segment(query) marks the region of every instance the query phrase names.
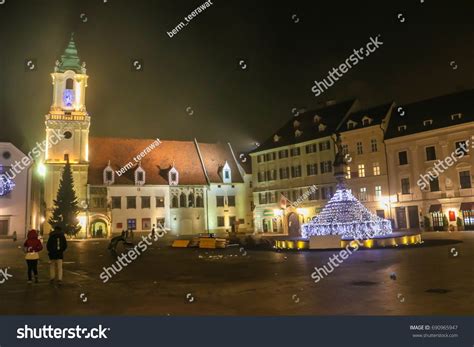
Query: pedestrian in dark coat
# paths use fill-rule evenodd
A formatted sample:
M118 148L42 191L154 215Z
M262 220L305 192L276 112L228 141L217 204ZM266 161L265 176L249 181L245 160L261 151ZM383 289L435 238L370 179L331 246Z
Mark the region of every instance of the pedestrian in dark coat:
M53 283L56 278L58 285L62 284L63 271L62 267L63 263L63 254L67 247L67 241L61 227L55 225L54 231L50 233L47 243L47 248L50 261L50 282Z

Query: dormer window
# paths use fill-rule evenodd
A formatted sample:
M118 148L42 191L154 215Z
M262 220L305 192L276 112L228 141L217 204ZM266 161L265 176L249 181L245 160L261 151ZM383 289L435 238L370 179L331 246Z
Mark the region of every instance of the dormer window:
M429 120L425 120L423 121L423 125L426 126L432 125L433 121L432 119L427 119Z
M110 161L109 160L107 167L104 169L103 174L103 179L104 185L110 185L114 183L114 171L110 165Z
M303 133L303 132L297 129L295 132L295 137L300 137Z
M134 177L135 181L135 185L140 185L140 186L145 184L145 172L141 166L141 164L139 164L139 167L135 170Z
M231 170L229 165L226 160L226 162L222 170L222 175L223 183L231 183Z
M279 137L276 133L273 138L274 143L275 142L278 142L280 139L280 135Z
M317 124L318 123L321 121L321 117L319 115L315 115L313 118L313 122Z
M462 115L461 113L455 113L457 114L452 114L451 116L451 120L457 120L461 119Z
M351 120L350 119L347 123L347 128L348 130L353 129L354 129L357 124L357 123Z
M179 174L175 167L173 166L170 170L168 175L169 185L178 185L179 181Z
M298 128L300 126L300 122L297 120L296 119L293 123L293 127L296 128Z
M372 120L370 117L366 116L362 119L362 122L363 126L367 126L371 124Z
M326 129L326 125L325 125L321 123L322 124L319 124L318 128L319 132L321 132L325 130Z
M400 125L399 127L398 125L398 130L399 132L406 131L406 125Z

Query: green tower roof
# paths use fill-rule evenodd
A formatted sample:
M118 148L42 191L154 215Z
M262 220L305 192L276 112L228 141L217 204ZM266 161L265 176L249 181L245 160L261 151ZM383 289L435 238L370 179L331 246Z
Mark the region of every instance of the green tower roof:
M67 70L71 70L81 74L83 70L81 65L80 60L74 39L74 33L72 33L69 43L61 57L60 61L56 63L57 71L61 72L65 72Z

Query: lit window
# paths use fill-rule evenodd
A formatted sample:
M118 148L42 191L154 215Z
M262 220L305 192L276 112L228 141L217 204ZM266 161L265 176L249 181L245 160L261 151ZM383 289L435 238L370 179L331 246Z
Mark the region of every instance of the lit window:
M380 175L380 166L378 162L374 162L373 165L373 175L376 176Z
M367 199L367 191L365 187L361 187L363 188L360 188L360 193L359 197L360 201L366 201Z
M351 177L351 170L349 166L347 166L346 169L346 174L345 178L348 179L352 178Z
M359 164L358 167L358 176L361 177L365 177L365 165L363 164Z
M381 186L375 186L375 196L378 200L382 195L382 190Z

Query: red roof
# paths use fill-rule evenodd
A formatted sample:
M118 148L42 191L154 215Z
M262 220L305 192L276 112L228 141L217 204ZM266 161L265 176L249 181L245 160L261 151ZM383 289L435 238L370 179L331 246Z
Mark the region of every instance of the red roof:
M141 165L145 172L145 185L168 185L168 172L173 165L179 173L179 185L207 185L207 181L205 171L203 167L194 141L168 141L164 140L141 159ZM103 185L103 172L109 161L113 170L118 171L130 162L135 165L121 176L115 175L115 184L124 185L134 185L134 172L138 165L133 159L153 143L157 139L136 139L100 137L89 137L89 158L88 183L94 185ZM223 182L217 173L219 165L223 165L227 161L232 171L232 182L243 182L229 147L219 144L199 144L208 173L211 182Z

